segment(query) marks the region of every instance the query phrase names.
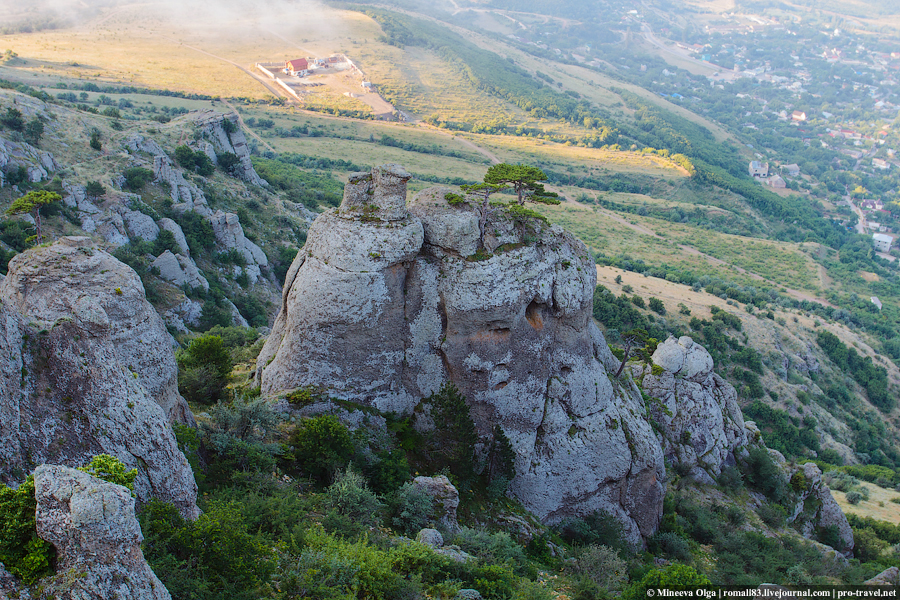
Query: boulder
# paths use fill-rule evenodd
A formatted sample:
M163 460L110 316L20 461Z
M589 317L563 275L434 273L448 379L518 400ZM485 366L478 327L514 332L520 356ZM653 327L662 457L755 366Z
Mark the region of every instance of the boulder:
M870 579L864 582L864 585L885 585L896 586L900 585L900 569L895 566L886 569Z
M604 365L615 362L591 315L597 270L586 247L563 229L496 207L488 216L479 261L472 256L478 220L443 201L444 190L422 192L407 211L405 207L405 172L392 164L372 170L371 177L353 176L340 209L322 214L309 228L306 245L287 273L282 308L257 363L263 394L273 395L307 385L326 387L331 395L392 412L410 414L419 402L450 380L465 396L480 436L487 438L498 424L513 445L516 472L508 491L545 523L602 510L622 522L628 537L635 545L655 531L661 515L664 469L661 447L647 421L640 391L630 380L612 381Z
M724 467L736 464L736 453L740 454L748 442L747 432L734 387L712 372L712 358L704 348L688 337L670 338L658 346L652 357L653 363L663 368L663 372L655 376L650 366L640 368L638 372L642 389L652 400L648 407L651 418L657 424L662 447L668 462L688 468L694 478L704 483L712 483Z
M187 286L191 288L201 288L205 290L209 290L209 283L203 276L192 259L180 254L172 254L171 250L166 250L150 264L159 270L160 277L178 287Z
M155 241L159 234L159 228L153 218L139 211L125 209L122 212L122 217L128 231L132 237L136 237L149 242Z
M479 232L479 216L467 206L459 206L451 210L447 209L446 195L453 192L451 188L437 187L424 190L415 197L409 207L410 212L421 220L424 227L427 243L440 247L447 252L451 252L463 257L467 257L475 254L480 245Z
M437 522L448 531L457 531L459 527L456 513L459 503L459 492L446 476L441 475L433 477L418 476L413 481L413 485L424 490L434 503L437 513Z
M105 453L118 457L126 466L139 468L135 488L141 502L153 497L175 504L186 517L196 517L196 485L189 465L177 446L171 427L171 422L193 423L193 416L177 389L177 370L171 337L157 313L146 300L140 279L132 269L99 249L88 238L67 237L51 245L26 251L10 261L8 276L0 284L3 328L0 332L0 348L5 349L0 366L0 388L4 393L0 400L0 480L11 484L40 463L79 465L87 463L94 454Z
M436 529L427 528L419 531L415 540L434 549L438 549L443 546L444 542L442 534Z
M221 211L217 211L208 218L212 226L217 243L221 249L226 250L236 249L240 253L248 265L264 266L268 264L268 260L261 248L245 237L241 224L237 215L233 213L225 213Z
M684 336L677 340L670 338L658 346L652 357L653 362L677 377L702 384L707 383L712 373L713 363L711 356L701 345L697 344L690 337Z
M113 598L127 598L133 600L170 600L171 596L147 564L140 548L143 538L135 513L135 502L128 488L106 482L74 469L52 465L42 465L35 470L36 520L38 536L54 545L57 552L56 575L43 579L40 584L45 593L60 600L105 600Z

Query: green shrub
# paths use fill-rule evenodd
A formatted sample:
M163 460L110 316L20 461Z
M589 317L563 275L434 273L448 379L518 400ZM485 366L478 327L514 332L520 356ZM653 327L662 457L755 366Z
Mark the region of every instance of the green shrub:
M458 545L461 549L482 559L485 563L509 565L517 569L523 569L527 559L523 548L505 532L491 533L484 530L461 527L459 531L449 539L448 543Z
M392 511L393 515L391 522L396 529L406 535L414 535L420 530L429 526L435 509L434 501L425 489L410 482L405 484L398 490L392 503Z
M220 168L229 175L236 176L240 171L242 167L240 159L234 154L226 151L225 153L217 154L217 163Z
M860 492L856 491L852 491L846 494L846 500L849 504L853 505L857 505L863 500L863 496Z
M853 527L854 547L854 555L863 563L872 561L876 561L882 557L889 547L888 542L880 539L875 531L870 528L857 528Z
M573 518L565 520L554 528L563 540L572 545L585 546L594 544L607 546L617 550L627 552L632 551L624 536L622 525L612 516L602 511L598 511L582 518Z
M499 564L486 564L475 568L474 587L480 592L485 600L510 600L515 592L517 579L511 569L507 566Z
M663 302L656 297L652 297L649 301L649 309L661 315L666 315L666 310Z
M782 506L771 503L763 503L757 511L757 513L761 520L768 525L776 528L781 527L785 524L786 516L786 512Z
M424 451L427 455L427 461L433 472L446 466L455 478L455 483L463 494L472 487L475 477L475 445L478 441L477 433L465 398L452 383L445 383L440 389L421 401L427 408L435 427L425 435Z
M755 447L749 451L748 456L743 465L745 479L749 485L762 493L772 502L783 503L789 499L790 493L785 476L781 470L774 462L765 448Z
M209 409L209 419L201 424L203 429L205 446L213 455L208 468L207 477L212 482L228 482L241 473L270 473L275 469L276 459L283 451L280 445L267 441L279 423L278 417L274 414L268 401L259 397L238 395L229 403L220 402Z
M212 404L222 399L232 367L230 353L226 350L221 337L206 334L192 339L186 347L175 352L179 368L179 390L188 401L206 404Z
M649 541L648 545L652 552L662 554L669 558L688 562L691 558L690 546L686 539L676 533L670 532L661 532L653 536Z
M645 600L648 596L647 591L651 589L666 588L694 588L711 585L710 581L706 576L699 573L688 565L674 564L664 568L652 570L639 581L634 583L626 589L622 595L622 600Z
M85 187L85 191L86 195L92 198L99 198L105 196L106 191L104 187L100 182L96 181L89 181Z
M11 574L22 579L25 583L30 584L42 577L51 573L50 565L55 553L53 546L38 537L36 529L36 503L34 477L30 476L14 490L0 483L0 560Z
M576 558L575 568L576 572L590 579L598 586L608 592L620 592L628 580L627 571L627 564L619 555L618 551L603 545L590 545L581 550Z
M215 235L211 224L200 215L192 211L188 211L181 213L173 213L171 216L179 225L182 229L191 252L195 257L200 255L205 250L213 248L215 244Z
M334 483L326 489L325 494L324 506L328 510L324 523L327 530L339 533L349 537L353 537L366 530L377 525L381 522L381 511L384 505L367 486L364 478L349 467L346 471L338 472Z
M93 457L88 465L77 469L93 476L111 483L123 486L132 491L134 490L134 482L137 476L137 468L126 471L124 464L115 457L105 454L101 454Z
M297 465L305 473L322 482L331 480L338 469L346 467L353 455L354 447L349 431L337 418L331 415L321 415L304 420L295 430L291 437L290 443L293 448L293 455Z
M125 186L129 191L138 192L148 183L153 180L155 174L151 170L140 167L130 167L123 172L125 179Z
M194 151L186 145L181 145L176 148L175 153L175 159L181 167L187 170L195 172L204 177L211 175L214 170L214 166L209 157L203 151Z
M174 234L170 231L164 229L160 229L157 239L153 241L153 254L156 256L163 254L167 249L174 254L180 254L182 251L175 238Z
M237 504L215 502L205 507L204 513L194 522L183 519L175 507L152 499L142 509L138 516L145 539L142 549L150 565L174 598L228 598L236 600L251 600L265 596L264 589L275 567L275 557L271 548L264 539L249 532Z

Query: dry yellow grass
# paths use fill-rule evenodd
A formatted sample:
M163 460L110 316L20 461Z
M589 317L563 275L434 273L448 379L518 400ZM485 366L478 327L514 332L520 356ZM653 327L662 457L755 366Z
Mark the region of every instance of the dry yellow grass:
M864 482L860 484L870 489L870 499L862 501L858 504L854 505L847 502L845 492L831 490L832 494L840 507L845 513L857 515L863 517L870 517L895 524L900 524L900 504L892 503L891 499L900 498L900 493L894 490L882 488L872 483Z
M74 29L5 36L5 43L23 59L15 68L64 78L122 82L134 85L229 97L241 96L263 100L273 93L247 72L257 60L273 61L309 55L322 56L345 49L352 54L353 40L378 34L370 19L355 12L333 10L302 19L282 19L279 23L257 20L243 13L230 14L226 11L213 17L210 11L164 15L154 13L152 5L120 6L105 17Z

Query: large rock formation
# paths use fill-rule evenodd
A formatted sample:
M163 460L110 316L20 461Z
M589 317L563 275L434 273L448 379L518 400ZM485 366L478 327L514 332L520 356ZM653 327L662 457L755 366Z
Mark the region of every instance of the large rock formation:
M190 411L177 389L177 368L172 350L173 341L153 307L146 300L140 279L133 270L93 245L89 238L63 238L51 246L32 249L11 260L8 275L0 285L0 423L0 480L13 484L41 463L82 465L94 455L107 452L140 471L134 487L140 501L154 496L175 505L188 517L196 516L196 487L190 467L177 445L169 423L176 421L193 422Z
M724 466L735 465L736 455L749 443L735 388L713 372L713 360L708 352L689 337L670 338L658 346L652 357L653 363L664 370L656 376L652 369L646 366L639 374L642 378L641 386L648 396L656 400L649 404L649 415L657 426L664 453L669 463L689 469L692 476L700 482L712 483Z
M516 475L508 490L530 510L548 523L602 509L620 520L632 542L655 531L661 514L664 469L661 449L646 419L641 393L631 381L612 381L606 370L616 362L590 315L597 272L584 245L561 229L498 207L488 215L483 243L479 244L478 212L469 205L450 206L444 198L449 190L437 188L421 192L406 210L405 185L409 175L396 165L387 165L350 179L341 208L321 215L311 226L305 247L287 273L282 309L258 361L262 391L269 395L306 385L324 386L331 394L390 411L407 413L445 381L452 381L466 396L479 431L486 436L495 423L501 425L516 453Z
M52 465L42 465L35 470L36 522L38 535L53 545L57 552L56 575L41 580L42 597L51 597L61 600L170 600L171 596L147 564L140 549L143 537L135 515L135 502L127 488L109 483L73 469Z

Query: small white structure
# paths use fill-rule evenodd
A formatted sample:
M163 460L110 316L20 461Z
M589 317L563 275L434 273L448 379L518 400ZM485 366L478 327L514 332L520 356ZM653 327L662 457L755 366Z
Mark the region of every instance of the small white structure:
M872 235L875 249L878 252L888 253L891 248L893 240L893 236L877 233Z
M880 310L878 311L882 310L883 304L882 306L882 302L876 297L874 296L870 298L871 302Z
M749 172L750 176L755 177L759 177L764 178L768 176L768 163L762 163L758 161L751 161L749 165Z

